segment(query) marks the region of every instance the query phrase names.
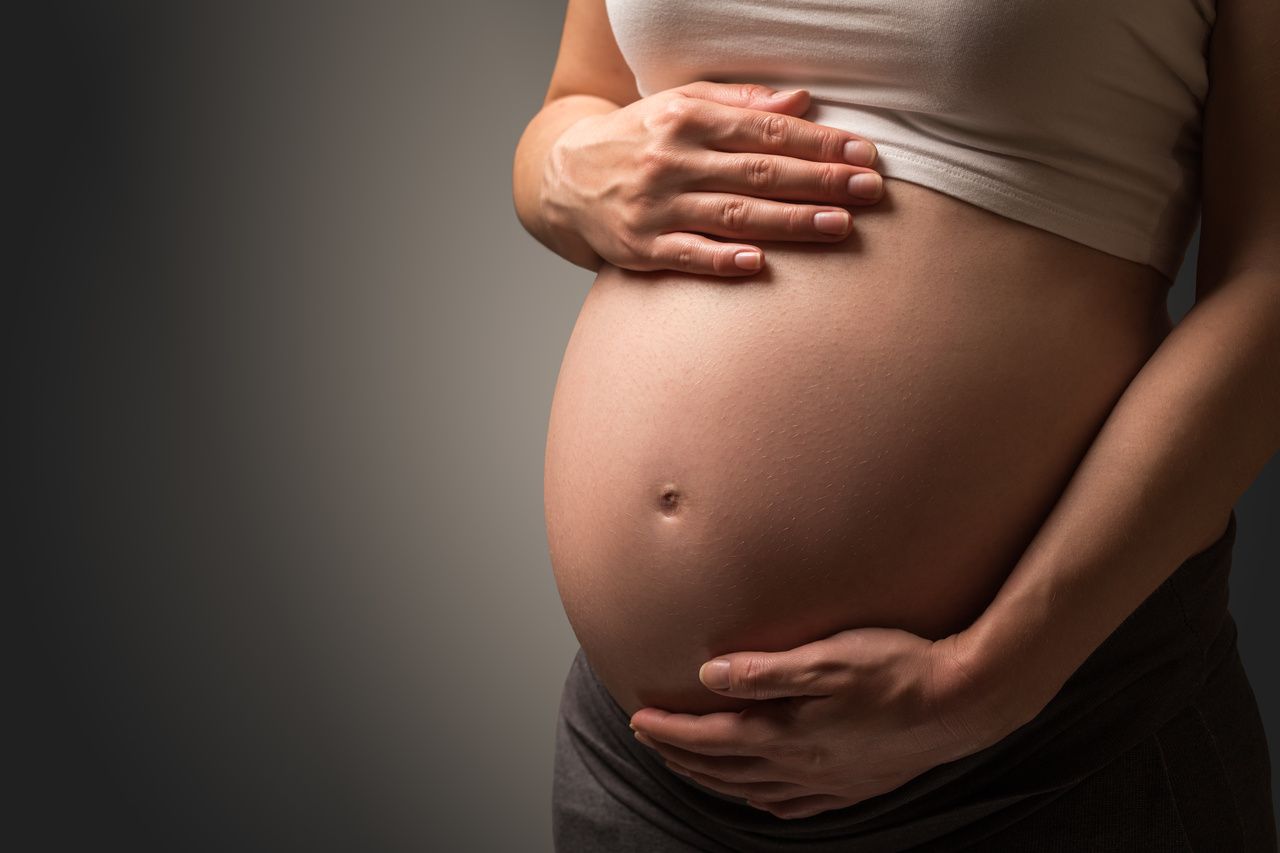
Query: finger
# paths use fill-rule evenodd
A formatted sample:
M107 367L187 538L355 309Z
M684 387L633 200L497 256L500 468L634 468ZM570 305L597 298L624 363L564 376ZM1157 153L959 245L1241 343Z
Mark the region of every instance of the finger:
M808 110L810 103L810 93L805 88L782 91L761 84L747 83L722 83L710 81L695 81L668 90L679 96L695 98L728 106L773 111L784 111L790 114L802 114Z
M679 164L686 174L684 185L693 190L740 193L749 196L783 200L828 201L837 204L869 204L878 200L883 192L883 181L878 172L867 168L835 163L815 163L807 160L771 154L694 151L680 160Z
M758 247L733 243L724 243L693 233L674 231L661 234L653 238L638 269L669 269L689 273L739 277L752 275L763 267L763 254Z
M839 207L790 203L727 193L685 192L675 197L659 216L658 227L686 232L697 231L742 240L830 241L843 239L851 231L853 218L851 212Z
M667 767L673 772L690 778L702 785L724 794L763 803L770 803L799 798L808 794L810 790L794 783L778 782L737 783L730 782L668 762Z
M797 819L813 816L823 812L846 807L853 804L844 798L830 795L813 795L780 802L771 802L748 800L748 804L769 812L780 818L787 819Z
M849 661L831 653L830 647L818 642L779 652L739 652L722 655L702 665L699 671L699 678L705 686L718 693L749 699L771 699L790 696L827 696L851 686L851 667Z
M744 152L777 154L818 162L837 162L870 167L875 161L877 153L874 143L853 132L820 124L790 115L754 109L744 109L712 102L702 102L679 110L679 131L682 136L700 141L705 147L726 152Z
M632 727L647 734L652 738L694 752L706 755L764 755L783 733L782 723L768 712L716 712L700 715L667 712L657 708L642 708L631 717Z
M635 736L638 741L656 751L663 759L723 781L739 783L790 782L779 777L777 771L766 758L755 756L710 756L687 750L649 737L640 731Z

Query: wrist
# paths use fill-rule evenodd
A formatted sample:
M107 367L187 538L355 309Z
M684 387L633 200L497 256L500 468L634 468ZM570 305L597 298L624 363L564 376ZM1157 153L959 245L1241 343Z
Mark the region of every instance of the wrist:
M1033 719L1053 696L1039 686L1036 680L1027 677L1016 656L1008 654L1008 649L997 644L976 624L969 628L935 642L938 687L944 707L949 709L958 729L967 733L973 751L992 745Z
M974 712L989 720L996 740L1004 737L1031 720L1040 713L1062 686L1064 679L1057 679L1049 662L1035 659L1033 653L1044 645L1035 641L1008 637L992 628L989 620L980 619L972 625L950 638L954 644L952 665L964 674L955 677L964 684Z
M554 147L567 130L585 118L616 110L619 106L600 97L584 95L564 95L548 102L528 124L517 145L513 167L513 200L517 217L526 231L548 249L577 265L597 271L604 261L578 233L572 223L563 222L562 212L549 203L555 198L546 187Z
M539 217L543 223L544 243L558 254L577 265L598 271L604 260L584 238L579 222L578 211L569 192L565 192L565 150L562 144L571 129L595 118L595 114L589 114L579 118L563 128L549 147L541 171L537 195Z

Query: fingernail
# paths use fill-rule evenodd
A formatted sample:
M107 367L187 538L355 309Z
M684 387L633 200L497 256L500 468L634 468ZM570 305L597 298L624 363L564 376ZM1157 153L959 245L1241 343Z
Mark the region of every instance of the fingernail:
M850 194L861 197L872 198L879 196L882 188L882 178L878 173L872 172L855 174L849 179L848 188Z
M805 90L801 89L794 89L775 93L774 98L780 100L794 95Z
M739 252L734 255L735 265L743 269L752 270L759 269L761 264L761 257L759 253L755 252Z
M700 679L705 686L712 689L724 689L730 687L730 662L724 659L715 659L703 665L700 669L699 675Z
M828 212L815 213L814 220L815 227L819 232L838 235L846 233L850 222L850 215L845 212Z
M877 150L872 144L865 141L848 141L844 147L844 157L849 164L869 166L873 163L877 155Z

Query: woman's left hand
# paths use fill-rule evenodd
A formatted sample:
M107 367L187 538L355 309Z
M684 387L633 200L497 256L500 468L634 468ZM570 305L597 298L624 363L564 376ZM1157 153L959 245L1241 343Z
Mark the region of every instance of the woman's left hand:
M963 652L964 633L933 641L899 629L873 627L850 630L783 652L740 652L718 656L729 664L704 663L699 675L705 685L719 694L761 701L742 710L693 715L642 707L630 718L638 739L661 754L671 768L716 791L738 797L781 818L805 817L850 805L891 790L931 768L983 749L1018 727L1005 717L990 687L974 675Z

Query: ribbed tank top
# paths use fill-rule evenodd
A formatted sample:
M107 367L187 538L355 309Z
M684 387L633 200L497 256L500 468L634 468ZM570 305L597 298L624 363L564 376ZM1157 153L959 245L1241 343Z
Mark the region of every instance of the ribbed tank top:
M1213 0L713 0L605 0L616 43L633 72L641 97L697 80L761 83L778 89L807 88L812 104L804 119L863 135L879 148L879 173L927 186L983 208L1123 258L1149 265L1174 279L1198 217L1203 103L1208 89L1207 48L1217 11Z

